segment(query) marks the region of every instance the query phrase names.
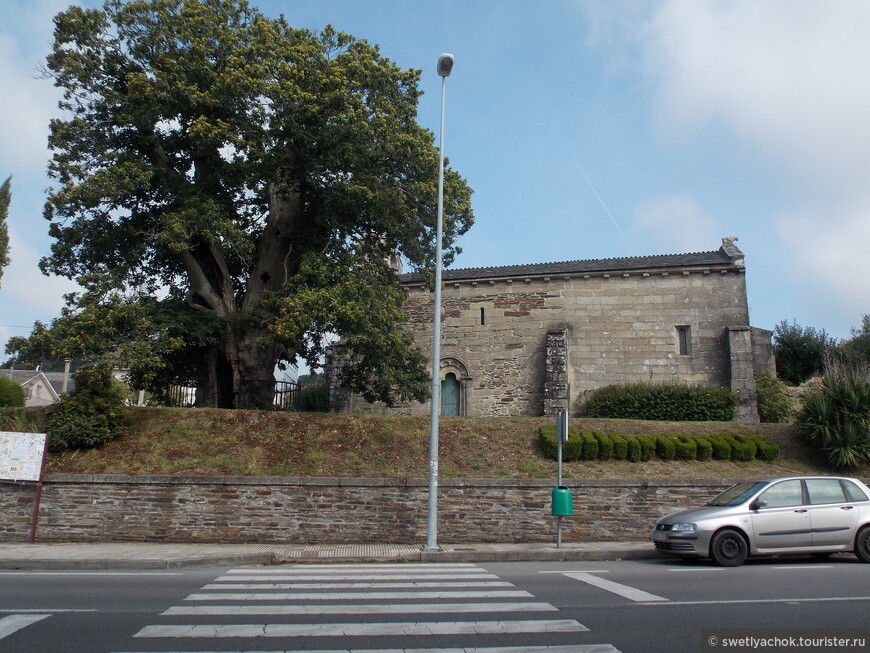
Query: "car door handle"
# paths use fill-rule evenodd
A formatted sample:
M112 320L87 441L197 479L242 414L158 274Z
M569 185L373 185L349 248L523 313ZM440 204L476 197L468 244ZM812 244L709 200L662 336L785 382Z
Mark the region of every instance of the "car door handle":
M798 509L793 512L800 513L805 513L809 511L806 509Z
M852 510L853 508L853 506L841 506L841 509L844 510Z

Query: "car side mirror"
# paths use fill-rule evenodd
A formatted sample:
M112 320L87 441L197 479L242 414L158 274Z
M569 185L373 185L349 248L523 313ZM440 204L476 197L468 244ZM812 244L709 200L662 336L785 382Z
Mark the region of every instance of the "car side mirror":
M758 509L766 507L768 505L767 501L763 500L757 500L751 504L750 509L753 510L758 510Z

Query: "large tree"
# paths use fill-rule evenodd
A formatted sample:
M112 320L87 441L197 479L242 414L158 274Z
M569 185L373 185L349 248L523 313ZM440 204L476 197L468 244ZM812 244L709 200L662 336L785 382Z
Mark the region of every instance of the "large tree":
M0 187L0 279L2 279L4 268L10 263L9 252L9 245L8 230L6 222L8 214L8 210L11 200L11 177L8 177Z
M55 16L54 46L45 70L63 91L63 117L51 122L49 174L55 182L45 208L55 242L42 270L74 278L87 274L124 290L112 295L110 312L152 297L145 313L175 313L191 324L202 318L197 338L182 345L198 379L198 405L228 407L263 407L272 403L274 363L301 358L315 365L322 354L326 334L343 336L344 384L371 399L424 398L426 393L424 357L402 327L402 292L390 260L397 252L416 269L433 266L439 160L432 133L416 122L419 70L404 70L380 54L377 47L327 27L320 35L292 27L282 18L270 19L240 0L107 0L100 11L73 7ZM445 263L458 251L453 242L472 225L469 186L449 167L445 175ZM161 322L148 319L124 337L148 342ZM78 315L75 296L67 318Z

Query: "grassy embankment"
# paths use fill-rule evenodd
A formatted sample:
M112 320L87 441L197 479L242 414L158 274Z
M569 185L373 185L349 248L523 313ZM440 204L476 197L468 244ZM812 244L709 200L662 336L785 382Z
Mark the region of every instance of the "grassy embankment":
M46 473L301 476L424 478L428 473L429 417L348 415L308 413L149 408L133 408L129 413L127 434L99 449L48 456ZM796 441L791 425L748 425L732 423L676 423L576 419L571 426L629 433L759 433L778 443L782 451L775 462L668 462L654 459L643 464L623 461L570 462L562 466L565 478L739 478L827 472L807 448ZM439 461L441 477L553 478L557 464L543 455L538 444L538 427L553 420L541 418L446 418L441 420ZM849 472L860 477L870 476L870 466Z

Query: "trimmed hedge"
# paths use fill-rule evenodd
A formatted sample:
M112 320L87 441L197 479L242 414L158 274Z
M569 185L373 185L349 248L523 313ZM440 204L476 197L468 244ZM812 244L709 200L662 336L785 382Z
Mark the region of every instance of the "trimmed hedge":
M730 390L722 387L688 386L672 384L654 385L642 384L607 385L592 391L582 408L582 414L589 417L668 421L732 421L737 398Z
M569 426L569 436L562 448L562 457L565 462L615 459L642 462L651 460L654 456L662 460L693 460L708 461L713 459L722 460L748 461L756 458L765 461L775 460L779 453L779 446L760 435L719 434L715 435L681 434L648 434L634 435L622 433L605 433L592 429L575 429ZM547 424L539 427L539 441L544 454L553 459L557 458L557 445L555 439L555 425Z

